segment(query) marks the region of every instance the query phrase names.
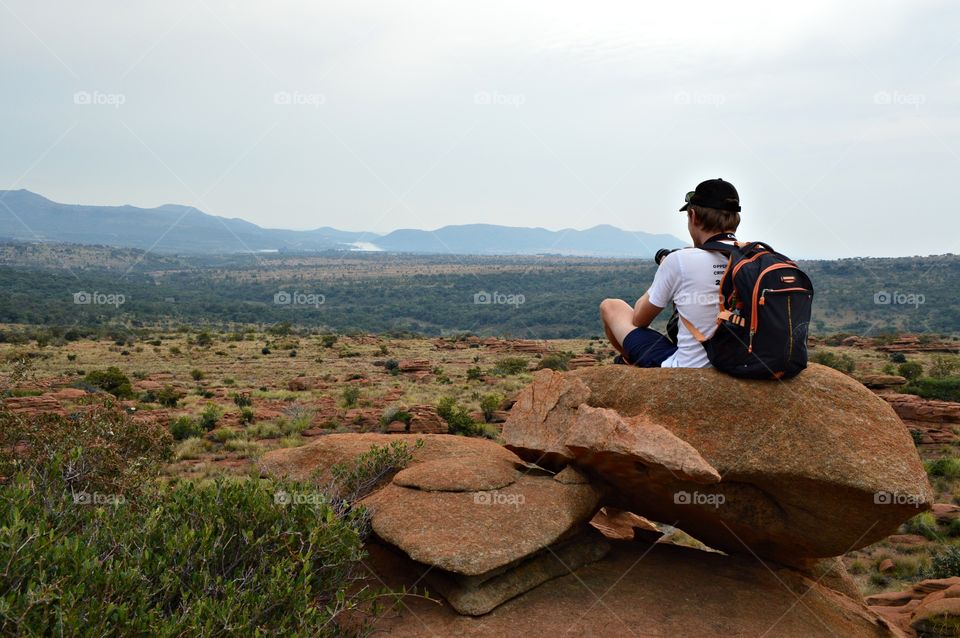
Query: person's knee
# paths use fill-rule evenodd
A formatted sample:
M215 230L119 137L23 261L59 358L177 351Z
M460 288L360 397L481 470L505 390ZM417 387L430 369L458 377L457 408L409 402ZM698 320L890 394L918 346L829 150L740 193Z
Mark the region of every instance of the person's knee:
M615 309L621 304L623 304L622 300L611 298L607 298L600 303L599 308L601 317L605 320L609 319Z

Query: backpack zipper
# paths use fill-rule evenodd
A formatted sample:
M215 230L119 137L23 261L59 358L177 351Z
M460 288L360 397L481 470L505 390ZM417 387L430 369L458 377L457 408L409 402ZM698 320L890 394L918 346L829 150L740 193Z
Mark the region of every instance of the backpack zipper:
M752 346L753 338L757 330L758 318L758 298L763 277L769 272L779 269L787 268L796 269L795 265L780 262L769 266L761 271L754 287L752 298L752 306L748 349L748 353L752 353ZM772 289L765 289L764 293L768 290Z

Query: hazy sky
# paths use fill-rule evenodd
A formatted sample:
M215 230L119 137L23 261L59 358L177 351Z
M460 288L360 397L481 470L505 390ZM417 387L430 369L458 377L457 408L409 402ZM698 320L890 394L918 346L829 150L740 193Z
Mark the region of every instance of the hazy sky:
M498 2L386 2L165 0L161 2L0 0L0 188L26 188L67 203L156 205L178 203L272 227L374 230L480 222L529 226L586 228L601 223L686 237L685 220L677 210L685 192L702 179L724 176L739 188L744 209L740 237L765 240L795 257L960 253L959 201L952 193L960 168L960 3L929 0L807 0L803 2Z

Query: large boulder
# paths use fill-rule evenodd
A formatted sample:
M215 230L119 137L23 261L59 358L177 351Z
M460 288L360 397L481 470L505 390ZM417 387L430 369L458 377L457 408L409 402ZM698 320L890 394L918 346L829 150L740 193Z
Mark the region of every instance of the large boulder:
M643 369L625 366L604 366L561 373L543 369L519 396L502 431L507 447L524 459L556 470L572 463L589 473L598 484L606 484L603 503L677 526L715 548L767 557L791 564L802 564L807 559L839 555L882 539L908 519L931 506L932 492L908 431L887 403L856 381L830 368L814 364L790 381L742 381L710 369Z

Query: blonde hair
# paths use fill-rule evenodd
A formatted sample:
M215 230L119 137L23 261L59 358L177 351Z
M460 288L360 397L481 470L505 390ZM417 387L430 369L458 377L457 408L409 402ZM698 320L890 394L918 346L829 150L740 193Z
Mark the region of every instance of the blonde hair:
M699 225L704 231L710 232L736 231L741 221L740 214L737 212L692 205L688 209L688 213L696 213Z

